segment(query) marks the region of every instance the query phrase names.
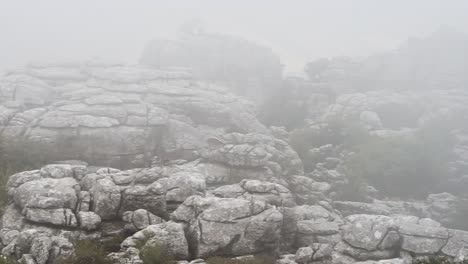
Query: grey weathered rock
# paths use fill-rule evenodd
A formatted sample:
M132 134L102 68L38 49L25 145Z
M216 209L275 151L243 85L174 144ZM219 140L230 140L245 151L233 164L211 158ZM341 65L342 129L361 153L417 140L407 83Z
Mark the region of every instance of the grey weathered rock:
M121 196L120 188L112 181L106 178L97 180L95 185L92 188L91 192L93 196L93 206L92 210L95 212L104 220L115 218L117 217L119 208L120 208Z
M122 242L122 247L125 249L135 247L159 247L169 251L175 258L181 260L189 258L188 243L185 236L183 224L171 222L161 223L162 224L151 225L129 237Z
M101 222L101 217L97 214L93 212L85 212L81 211L76 214L77 218L80 228L84 229L85 230L94 230L98 228Z
M36 264L36 262L31 254L23 254L20 260L20 263L31 264Z
M355 262L353 263L366 264L402 264L407 263L402 259L398 258L394 258L392 259L386 259L375 261L370 260L366 261L361 261Z
M56 209L27 208L23 210L25 218L33 222L40 223L49 224L66 227L74 227L78 226L78 223L75 214L69 209L60 208Z
M138 155L143 155L148 159L160 153L153 153L157 149L162 150L174 157L195 159L198 155L196 149L206 146L204 138L211 135L220 136L233 127L236 131L269 134L268 130L257 119L254 105L248 101L232 94L226 93L225 89L194 80L187 73L156 70L152 68L123 66L87 63L76 63L72 65L30 65L23 70L11 71L0 78L0 125L2 129L1 135L13 139L24 138L33 146L40 145L36 142L47 142L68 156L75 157L78 151L88 161L105 166L131 167ZM76 78L76 74L63 74L66 72L78 72L80 77Z
M397 225L394 219L385 216L367 215L352 215L346 218L346 223L343 227L343 240L352 246L357 248L364 249L369 251L376 250L385 238L389 230L397 229ZM395 245L388 245L389 247L393 247Z
M216 189L212 191L215 196L225 198L243 198L249 200L254 200L263 201L269 204L278 206L291 207L295 205L295 202L292 193L285 187L281 185L273 183L255 180L242 180L239 184L231 185L226 185Z
M331 258L331 257L333 250L333 246L326 244L313 243L311 246L307 247L303 247L298 249L295 255L295 262L301 264L306 264L311 263L322 260L326 258Z
M303 172L302 163L297 154L286 142L266 135L254 134L250 134L230 133L217 138L211 138L209 142L210 146L202 152L202 156L211 161L226 164L233 167L252 168L257 168L266 167L273 171L277 176L290 176L296 174L300 174Z
M42 177L49 178L62 178L73 177L74 175L73 167L71 165L65 164L51 164L45 166L41 168L40 173Z
M460 202L458 198L451 194L447 193L440 193L438 194L432 194L427 197L428 210L432 218L436 219L444 224L449 224L453 223L456 217L457 207Z
M110 253L108 256L112 263L127 264L143 264L143 262L140 257L140 250L131 246L124 251Z
M447 193L431 195L425 202L379 201L376 189L365 185L368 202L333 201L340 186L348 182L343 166L345 158L352 154L340 146L324 145L307 152L310 172L305 175L298 154L288 145L287 132L273 127L273 136L256 119L253 105L241 98L214 87L200 83L179 72L167 72L140 67L86 65L62 66L30 66L24 73L12 72L0 79L0 134L11 138L22 137L52 144L65 142L73 154L80 153L91 162L105 167L93 167L74 162L55 162L38 170L19 173L10 177L7 186L10 203L3 216L0 234L2 253L33 263L51 263L73 252L73 242L79 239L108 239L112 236L136 232L122 243L122 251L111 254L114 263L141 264L139 249L156 245L168 248L178 260L224 254L246 258L258 253L296 253L283 256L277 263L377 263L400 263L425 254L443 254L460 260L467 253L468 239L464 231L442 228L453 217L450 213L458 202L457 198ZM403 123L392 124L384 110L388 105L395 104L405 109L420 98L418 93L399 94L386 91L342 95L325 111L325 117L337 117L341 120L362 122L374 137L411 136L417 128L433 118L423 111L425 102L418 102L411 129L402 129ZM5 102L4 95L11 95L12 84L4 85L2 81L16 79L21 85L16 102ZM123 170L128 166L153 166L149 168ZM314 123L311 129L321 129L322 124ZM450 101L446 92L440 96ZM459 163L453 168L460 169L464 165ZM431 91L425 98L435 97ZM447 107L442 102L436 108ZM185 263L203 263L199 260ZM439 115L442 110L432 109Z
M412 252L420 254L434 254L440 251L447 242L449 235L447 229L443 228L424 226L419 225L410 223L405 224L400 226L400 232L403 236L402 249Z
M139 248L159 243L173 250L179 260L191 257L208 257L219 252L235 256L274 252L280 249L297 254L280 259L278 263L308 263L313 262L350 263L356 261L392 259L398 256L398 252L417 256L442 252L448 256L461 260L468 244L465 232L443 228L440 223L427 217L421 218L409 215L392 215L396 212L416 212L419 204L410 202L404 207L396 201L374 201L375 204L334 202L344 212L343 207L364 208L385 205L387 215L375 215L378 210L370 210L374 215L365 214L352 214L343 219L339 212L326 200L319 201L314 205L295 205L296 198L284 185L256 179L244 179L234 184L219 186L224 181L213 181L212 176L227 179L229 170L235 167L231 164L215 164L206 159L171 163L143 169L120 170L109 168L92 169L83 165L69 164L51 165L39 170L20 173L13 175L7 185L12 202L4 212L0 234L3 254L43 263L69 256L73 251L72 241L79 239L103 239L128 232L137 232L122 243L122 251L110 255L117 263L142 264L138 254ZM163 217L170 217L174 222L164 222ZM412 259L408 257L402 257L396 261ZM422 206L425 213L429 211Z
M33 238L31 247L30 251L32 256L35 260L37 264L44 264L48 261L49 257L49 252L52 246L52 239L49 237L44 236L42 237L37 237Z
M276 263L279 264L297 264L297 262L295 260L296 255L294 254L288 254L284 255L281 255L277 261Z
M189 238L195 245L196 250L195 255L201 257L208 256L223 249L230 254L239 256L251 253L273 250L278 246L280 232L280 228L283 218L282 214L275 208L260 201L230 198L204 198L197 196L191 196L172 214L171 218L177 221L185 222L188 226L188 234ZM218 232L211 232L216 229Z
M345 216L356 214L368 214L385 215L389 215L391 212L391 208L385 204L373 203L367 203L348 201L335 201L333 204L335 208L341 212Z
M14 191L10 190L13 194L14 200L16 205L22 208L26 207L30 201L38 202L37 199L41 199L41 197L46 197L43 199L55 198L62 203L65 208L73 209L76 207L77 201L76 190L79 186L76 180L72 178L63 178L59 179L47 178L43 178L26 182L17 187Z
M174 204L181 204L184 200L190 196L195 195L204 195L206 188L206 184L204 176L198 173L184 172L180 171L173 174L166 181L165 185L168 191L166 193L166 198L167 202Z
M155 182L147 186L138 185L125 189L122 194L122 201L120 205L120 211L123 212L128 211L132 211L138 209L145 209L152 213L156 215L165 216L166 212L166 198L165 194L167 190L164 185L158 182Z
M467 254L468 254L468 251L466 247L466 243L468 242L468 233L467 231L455 230L449 230L449 237L447 244L445 244L441 251L445 254L453 257L457 260L461 260L465 259Z
M145 228L150 225L160 224L161 223L165 221L161 218L151 213L144 209L139 209L137 210L124 212L122 219L127 223L124 228L130 231L134 231L134 232Z
M342 223L341 217L334 212L327 209L319 205L304 205L289 209L284 211L285 219L283 230L283 242L290 243L294 243L301 247L305 247L317 242L328 244L336 244L341 240L340 227Z

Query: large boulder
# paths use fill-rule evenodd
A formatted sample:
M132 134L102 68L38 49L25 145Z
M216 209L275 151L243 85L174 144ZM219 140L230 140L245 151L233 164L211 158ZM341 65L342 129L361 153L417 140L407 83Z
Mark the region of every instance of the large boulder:
M214 196L224 198L243 198L249 200L254 200L263 201L268 204L285 207L291 207L295 206L295 201L292 193L285 187L281 185L274 183L267 182L256 180L242 180L239 184L229 185L225 185L221 187L217 188L211 192Z
M315 242L335 245L341 240L340 229L342 222L341 216L334 211L326 202L325 202L320 205L304 205L291 208L284 208L284 219L282 233L283 231L282 248L299 247L306 247Z
M282 213L276 208L263 202L252 199L248 200L240 198L221 198L213 197L205 198L198 196L191 196L170 216L173 220L186 223L188 226L188 237L192 244L194 257L205 257L216 254L225 254L239 256L248 254L273 251L278 247L280 238L280 231L283 219Z
M161 250L167 250L169 254L180 260L187 259L189 258L188 243L184 231L184 227L181 223L168 222L159 224L151 225L129 237L123 241L121 246L125 251L129 248L138 248L143 249L146 247L157 247Z
M267 135L255 134L249 134L232 133L217 137L213 137L208 140L209 146L201 153L203 158L212 162L220 163L234 168L257 169L267 168L273 175L279 178L303 173L302 162L296 152L291 148L287 142Z

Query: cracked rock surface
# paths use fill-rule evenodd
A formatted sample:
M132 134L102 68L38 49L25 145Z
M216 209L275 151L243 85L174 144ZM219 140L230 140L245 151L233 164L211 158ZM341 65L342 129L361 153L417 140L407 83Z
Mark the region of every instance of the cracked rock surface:
M8 204L2 216L0 234L1 253L29 264L55 263L74 254L77 240L105 241L120 236L125 238L118 249L108 255L115 264L141 264L140 251L156 246L163 246L181 263L204 263L203 259L213 256L223 256L247 258L258 253L278 257L277 264L335 263L402 264L420 256L441 255L460 260L468 253L468 232L444 227L459 200L449 193L431 194L426 201L405 202L371 199L363 202L335 201L337 187L347 183L346 176L340 169L347 152L337 152L335 146L325 145L307 151L317 162L314 169L305 174L302 161L287 141L287 133L279 128L266 129L255 117L255 109L251 103L218 87L200 82L182 72L171 72L142 67L86 63L59 65L32 65L23 70L7 73L0 81L0 135L13 140L22 139L39 144L66 144L61 159L82 159L88 162L58 161L40 168L11 175L5 187L8 195ZM375 132L387 125L376 110L389 102L404 102L402 97L373 100L379 93L344 95L326 114L342 116L353 115ZM378 191L367 185L366 193L370 197Z

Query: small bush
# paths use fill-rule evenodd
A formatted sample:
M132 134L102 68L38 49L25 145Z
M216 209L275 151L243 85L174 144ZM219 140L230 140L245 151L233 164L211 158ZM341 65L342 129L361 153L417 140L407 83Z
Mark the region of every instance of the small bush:
M326 125L300 129L297 129L291 132L289 142L293 149L297 152L304 164L305 171L312 171L315 167L317 161L311 158L308 153L310 149L329 144L331 144L335 146L342 145L349 148L353 147L367 141L369 138L368 132L357 122L345 121L337 119L333 119L328 121Z
M112 262L107 257L107 252L105 252L102 246L99 242L85 240L81 241L78 241L75 246L75 255L65 259L60 264L111 264Z
M412 263L415 264L448 264L452 263L447 259L449 258L439 257L425 257L427 258L422 258L414 259Z
M113 236L105 240L102 240L102 249L105 253L109 253L116 252L120 251L121 247L121 243L125 240L125 236L123 235L115 235L117 236Z
M356 147L355 154L347 162L347 174L350 180L362 178L387 196L395 197L418 198L424 198L430 193L444 191L440 189L441 183L449 174L446 152L439 149L434 145L420 137L410 138L401 137L389 138L383 138L375 137L367 142Z
M7 256L0 255L0 264L18 264L18 260L17 262L14 258L10 257L5 257Z
M144 264L167 264L172 263L175 261L166 247L163 246L156 243L152 243L154 244L146 244L140 251L140 257L142 260Z
M218 257L211 257L206 260L206 264L273 264L275 263L275 259L271 257L267 256L257 256L250 258L249 257L241 259L237 259L222 257L216 256Z

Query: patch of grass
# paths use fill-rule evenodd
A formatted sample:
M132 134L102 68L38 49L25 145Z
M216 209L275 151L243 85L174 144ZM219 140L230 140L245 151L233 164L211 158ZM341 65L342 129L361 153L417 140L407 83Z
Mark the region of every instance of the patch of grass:
M251 257L253 258L247 257L242 259L238 259L223 257L218 256L214 257L211 257L206 260L206 264L273 264L277 261L272 257L266 256L257 256Z
M125 240L125 237L122 235L118 235L111 237L103 241L102 242L102 249L105 253L110 254L108 253L116 252L120 251L121 247L120 248L121 243Z
M305 171L309 172L313 170L318 162L324 162L315 159L309 155L309 150L318 147L329 144L336 146L343 145L348 148L361 144L369 139L369 133L357 122L345 121L337 119L332 119L327 121L327 124L322 126L316 126L307 128L295 129L290 134L289 142L291 146L298 154L303 162Z
M112 264L111 260L107 258L107 252L105 252L104 248L101 243L94 241L84 240L82 241L77 241L75 248L75 255L70 257L63 260L60 264Z
M7 256L0 255L0 264L18 264L18 260L17 262L14 258L10 257L5 257Z
M461 263L459 264L464 263L462 264L468 263L467 261L460 262L456 262L452 261L448 258L443 256L429 256L431 257L427 257L414 259L412 263L415 264L442 264Z
M165 247L161 245L156 243L152 243L152 244L147 243L140 251L140 257L142 260L144 264L165 264L174 263L175 261L173 257L169 252L169 250Z

